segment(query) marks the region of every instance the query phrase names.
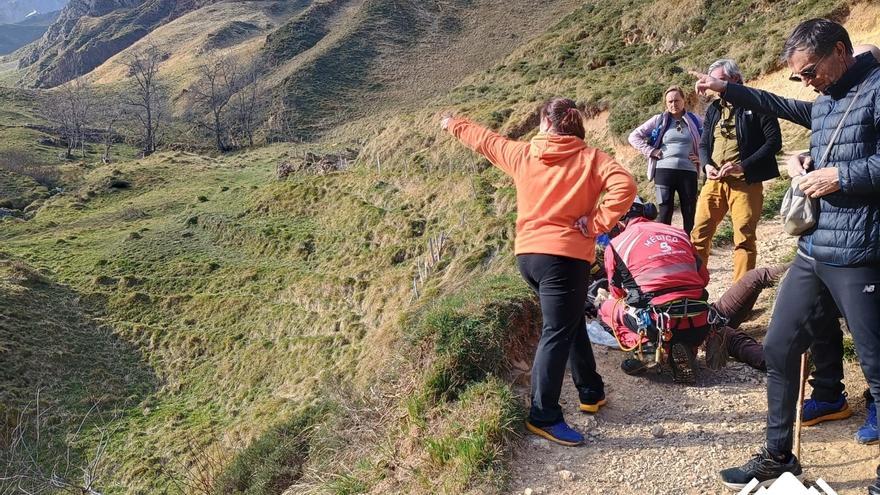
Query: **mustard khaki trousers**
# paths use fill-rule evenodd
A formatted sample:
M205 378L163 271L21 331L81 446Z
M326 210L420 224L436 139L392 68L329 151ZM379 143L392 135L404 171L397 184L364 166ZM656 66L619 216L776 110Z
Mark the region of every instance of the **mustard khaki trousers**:
M733 258L733 282L737 281L756 265L756 228L762 212L763 202L763 186L761 182L750 184L741 177L725 177L719 180L707 179L701 190L696 209L695 223L691 236L692 242L704 262L708 263L713 237L719 224L729 211L733 228L734 253Z

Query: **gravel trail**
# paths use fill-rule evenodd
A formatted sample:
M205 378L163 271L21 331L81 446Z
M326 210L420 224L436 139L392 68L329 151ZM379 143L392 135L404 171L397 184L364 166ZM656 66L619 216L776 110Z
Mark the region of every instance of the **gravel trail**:
M510 494L734 494L718 482L718 470L745 462L762 445L766 408L766 379L764 374L731 360L726 367L716 372L701 367L695 387L673 384L669 374L629 377L618 368L624 353L600 346L594 346L599 370L605 380L608 403L596 416L578 413L576 391L568 376L563 389L562 405L569 423L588 437L586 445L576 448L562 447L531 435L523 437L513 455ZM878 448L858 445L852 435L865 419L864 403L861 394L866 384L857 364L846 364L847 390L855 413L852 418L804 428L802 459L808 480L823 479L841 495L863 494L874 477ZM794 239L784 234L776 220L759 224L759 266L782 262L795 247ZM709 263L712 280L709 289L713 300L729 286L732 273L732 248L715 249ZM772 304L773 291L765 291L755 308L753 316L742 328L760 340L765 332ZM527 387L519 391L527 397Z

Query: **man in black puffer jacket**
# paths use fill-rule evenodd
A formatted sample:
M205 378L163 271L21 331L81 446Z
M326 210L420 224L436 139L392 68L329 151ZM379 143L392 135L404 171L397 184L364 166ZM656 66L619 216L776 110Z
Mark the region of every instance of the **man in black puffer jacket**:
M875 400L880 399L880 219L880 154L877 149L880 136L880 65L869 53L854 57L849 35L841 25L824 19L813 19L798 25L786 42L782 58L793 72L791 78L814 88L820 95L813 103L794 100L698 74L697 90L714 89L734 105L776 115L811 129L811 156L817 168L803 175L800 189L807 195L818 200L819 212L817 225L800 237L797 255L787 276L780 287L770 326L764 342L768 374L767 446L744 466L721 471L722 482L730 488L741 488L755 477L765 487L785 471L802 476L801 466L792 452L793 427L799 380L799 355L809 347L814 337L807 323L814 318L818 301L823 294L830 294L848 323L869 387ZM869 489L868 494L880 495L879 477ZM839 123L841 131L831 143ZM831 145L826 161L821 160Z

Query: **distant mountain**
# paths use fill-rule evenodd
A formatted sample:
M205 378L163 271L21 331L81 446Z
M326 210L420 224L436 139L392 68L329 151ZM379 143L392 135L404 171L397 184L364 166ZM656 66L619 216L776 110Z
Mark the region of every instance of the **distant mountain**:
M33 13L20 22L12 24L0 24L0 55L6 55L40 38L47 30L52 23L58 18L60 11L56 11L44 13Z
M68 3L68 0L0 0L0 24L13 24L21 22L30 16L48 13L60 10ZM6 26L2 26L0 29L5 31ZM0 30L0 36L5 34Z
M130 46L156 28L191 11L220 0L70 0L62 11L58 19L39 40L23 52L19 60L19 68L30 68L35 85L39 87L52 87L89 72L120 51Z

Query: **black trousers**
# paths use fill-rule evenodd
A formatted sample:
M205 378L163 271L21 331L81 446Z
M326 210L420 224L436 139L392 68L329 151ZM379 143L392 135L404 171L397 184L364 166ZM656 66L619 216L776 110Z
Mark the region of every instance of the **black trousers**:
M848 323L872 396L876 399L880 398L880 288L880 266L837 267L822 264L798 255L780 286L772 318L764 343L765 358L768 370L767 396L768 410L766 435L767 447L776 454L791 453L796 404L799 385L800 357L817 339L829 338L828 326L816 325L825 315L829 305L816 302L830 296ZM821 356L823 349L817 347L814 352Z
M812 388L811 398L818 401L827 402L835 402L845 390L843 382L844 377L843 360L844 356L843 339L843 332L840 325L840 313L833 299L829 293L825 293L823 298L816 304L820 306L813 321L813 325L823 330L816 333L811 348L811 354L814 370L809 381Z
M763 289L774 286L788 269L788 264L752 269L723 294L714 305L720 314L728 318L729 331L725 331L729 355L758 369L766 370L763 350L763 346L747 335L732 330L738 328L752 310ZM843 335L839 322L840 313L829 293L825 292L817 303L820 307L810 324L822 330L811 332L814 337L811 352L815 369L810 380L812 388L811 398L825 402L835 402L844 390L843 379Z
M593 402L604 396L604 384L596 369L595 359L585 326L584 308L589 275L589 264L585 261L559 256L539 254L525 254L517 256L518 267L525 280L539 296L543 321L542 333L536 351L531 373L531 406L528 421L537 426L549 426L563 420L559 399L567 361L581 401Z
M656 169L654 178L656 199L659 213L657 220L667 225L671 225L674 207L674 195L678 194L683 220L683 229L689 236L693 228L698 194L697 182L698 176L696 171L690 171L670 169Z

